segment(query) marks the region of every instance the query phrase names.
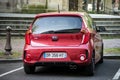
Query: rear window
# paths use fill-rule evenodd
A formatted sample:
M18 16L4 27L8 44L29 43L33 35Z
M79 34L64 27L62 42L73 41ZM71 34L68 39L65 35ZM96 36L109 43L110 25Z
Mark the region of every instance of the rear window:
M54 34L57 33L55 34L60 33L76 33L80 32L82 25L82 19L79 17L65 16L54 16L50 17L43 17L39 18L34 22L32 30L33 34L52 34L52 33Z

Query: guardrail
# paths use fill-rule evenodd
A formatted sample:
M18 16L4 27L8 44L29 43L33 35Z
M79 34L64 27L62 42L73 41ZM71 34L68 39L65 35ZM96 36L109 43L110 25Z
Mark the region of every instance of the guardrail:
M17 14L11 13L13 14L9 13L10 14L6 13L0 13L0 36L5 36L6 34L6 26L11 26L12 29L11 34L11 35L16 36L24 36L25 32L33 20L33 19L35 15L36 14Z
M12 14L4 13L0 13L0 36L5 36L6 34L6 26L11 26L12 30L11 35L16 36L24 36L25 32L33 20L33 18L34 18L36 14ZM104 36L105 35L120 35L120 16L109 15L99 14L90 14L90 15L94 20L96 24L97 27L105 27L106 31L107 32L105 32L99 33Z
M105 27L106 31L105 32L101 32L99 33L103 36L120 36L120 16L114 15L98 14L90 14L91 16L94 20L94 22L95 22L97 27Z

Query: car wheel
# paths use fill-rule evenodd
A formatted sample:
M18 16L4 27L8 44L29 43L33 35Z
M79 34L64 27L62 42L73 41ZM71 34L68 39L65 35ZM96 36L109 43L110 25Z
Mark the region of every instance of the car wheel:
M103 63L103 43L102 45L101 56L101 58L99 62L99 63Z
M87 75L92 76L94 75L95 69L95 60L96 59L92 58L91 63L86 67Z
M35 66L31 66L24 64L24 70L26 74L31 74L35 72Z

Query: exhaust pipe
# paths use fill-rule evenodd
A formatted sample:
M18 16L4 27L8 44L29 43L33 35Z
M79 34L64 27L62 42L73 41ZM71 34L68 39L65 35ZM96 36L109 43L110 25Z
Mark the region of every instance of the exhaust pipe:
M70 69L77 69L77 65L69 65Z

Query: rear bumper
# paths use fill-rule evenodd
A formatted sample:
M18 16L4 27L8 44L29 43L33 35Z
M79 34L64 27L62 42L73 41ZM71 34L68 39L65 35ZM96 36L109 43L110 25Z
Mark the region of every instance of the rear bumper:
M74 65L72 64L79 65L86 65L90 64L92 56L92 47L91 49L90 45L82 45L78 47L33 47L29 45L26 45L24 50L23 59L24 63L29 65L42 66L57 66L55 65L60 66L61 66ZM67 54L67 58L55 59L45 59L43 56L44 52L66 52ZM83 61L80 60L80 56L81 54L85 54L86 55L86 59ZM27 55L29 55L30 59L27 59Z
M38 62L34 63L30 64L32 63L25 63L27 62L23 63L28 65L35 66L62 66L60 67L67 66L65 67L73 65L80 66L85 66L89 65L89 63L85 63L79 64L72 62Z

